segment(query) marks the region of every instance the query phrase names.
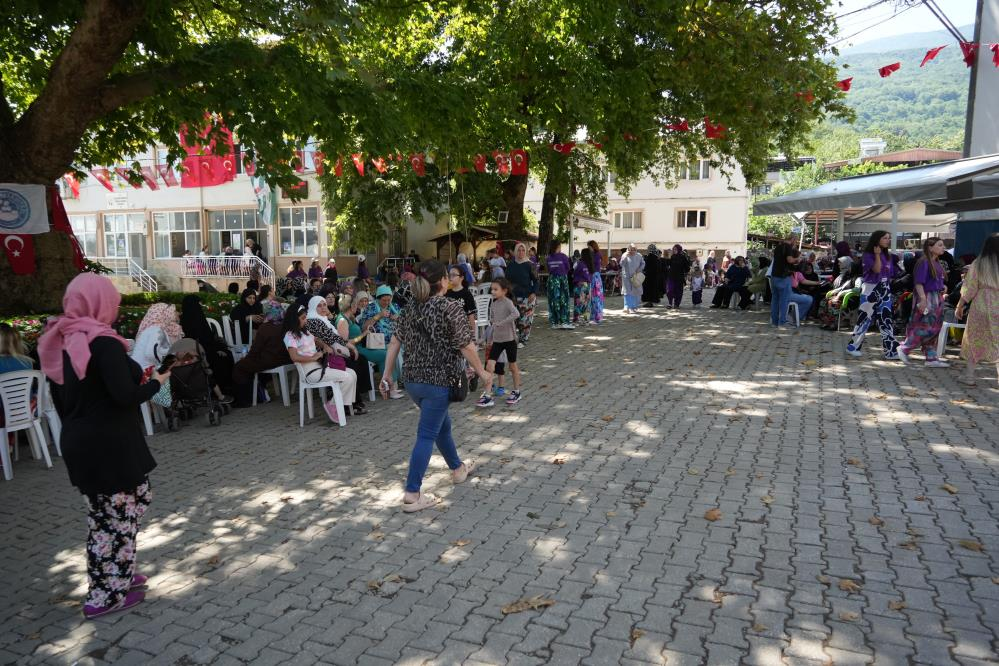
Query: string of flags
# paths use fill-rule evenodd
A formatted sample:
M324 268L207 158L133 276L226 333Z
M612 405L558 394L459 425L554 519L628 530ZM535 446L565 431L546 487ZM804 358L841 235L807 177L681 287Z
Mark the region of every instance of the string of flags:
M962 59L969 68L974 64L980 50L981 44L974 42L960 42L959 45L961 49ZM933 60L945 49L946 44L928 49L919 64L920 69ZM887 78L902 68L902 62L894 62L878 68L880 78ZM992 64L999 69L999 43L988 43L987 48L992 52ZM836 87L845 92L851 89L853 77L849 77L836 82ZM811 91L805 93L795 93L799 97L810 95ZM813 98L805 98L810 102Z

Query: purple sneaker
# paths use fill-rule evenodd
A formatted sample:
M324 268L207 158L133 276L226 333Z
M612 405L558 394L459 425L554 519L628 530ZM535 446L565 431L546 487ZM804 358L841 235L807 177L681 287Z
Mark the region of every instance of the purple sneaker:
M92 619L112 613L129 609L137 605L143 601L145 597L145 591L139 590L132 590L127 593L123 599L116 604L103 607L96 607L88 604L84 605L83 613L86 619Z
M141 574L134 574L131 580L129 590L131 590L148 587L148 577Z

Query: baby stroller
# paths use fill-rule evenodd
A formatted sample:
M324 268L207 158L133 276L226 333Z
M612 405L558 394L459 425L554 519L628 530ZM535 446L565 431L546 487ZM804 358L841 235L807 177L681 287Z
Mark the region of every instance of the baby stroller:
M170 385L173 399L167 425L171 432L179 429L181 420L191 420L200 407L207 407L206 419L209 425L216 426L221 424L222 415L229 412L229 406L221 403L215 395L213 388L212 373L203 348L197 341L191 338L184 338L172 345L169 352L178 359L171 369Z

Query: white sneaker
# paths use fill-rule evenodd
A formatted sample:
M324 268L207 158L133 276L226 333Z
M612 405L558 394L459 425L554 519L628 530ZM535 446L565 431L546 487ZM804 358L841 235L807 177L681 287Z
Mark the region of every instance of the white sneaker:
M943 360L937 359L938 360L927 361L925 365L931 368L944 368L951 367L951 364L948 362Z
M900 346L897 350L897 354L898 358L902 363L906 365L910 365L911 363L910 359L907 353L905 353ZM929 365L929 363L926 364Z
M856 357L863 357L863 352L859 349L855 348L852 343L848 345L846 351L849 355Z

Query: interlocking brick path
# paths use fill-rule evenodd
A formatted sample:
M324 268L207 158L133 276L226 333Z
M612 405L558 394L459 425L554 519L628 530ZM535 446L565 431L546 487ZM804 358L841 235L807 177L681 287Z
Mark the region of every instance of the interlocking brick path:
M844 356L845 336L807 327L798 334L771 332L765 314L661 309L625 319L616 297L607 323L570 332L547 330L542 319L523 355L526 397L517 407L476 411L469 402L452 409L459 451L482 462L481 475L456 488L436 454L424 488L444 497L442 508L408 516L397 510L417 416L408 400L381 402L342 430L319 418L299 430L296 409L273 404L235 412L219 429L195 424L150 439L159 466L153 474L154 500L139 541L139 562L153 585L147 601L131 613L83 623L85 521L82 502L58 460L51 471L22 455L12 482L0 483L0 663L231 664L424 664L658 663L679 664L979 664L999 662L999 413L995 383L969 390L956 383L957 370L907 368L877 360L873 343L862 361ZM556 600L549 608L504 615L501 606L533 594ZM704 513L716 507L721 517L709 522Z

